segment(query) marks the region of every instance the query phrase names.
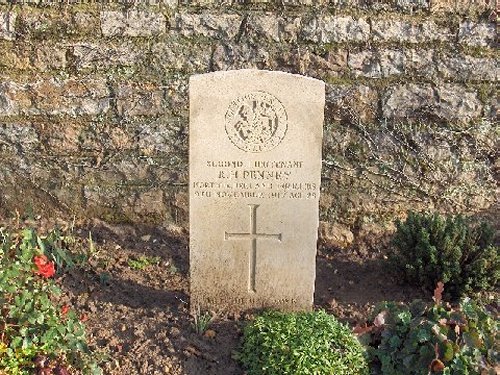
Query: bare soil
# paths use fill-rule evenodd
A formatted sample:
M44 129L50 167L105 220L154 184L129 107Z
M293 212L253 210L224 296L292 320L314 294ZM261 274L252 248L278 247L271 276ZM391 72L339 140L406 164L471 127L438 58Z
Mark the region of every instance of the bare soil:
M188 235L179 228L168 230L144 226L112 225L97 220L76 231L81 238L87 238L90 231L97 251L89 261L89 268L74 268L62 281L69 297L68 303L85 316L91 344L101 348L110 355L104 366L105 374L129 374L240 375L245 373L233 356L240 343L241 333L247 315L237 316L215 317L205 334L196 333L193 317L189 313L189 288ZM360 252L353 249L343 250L320 248L317 259L317 274L315 300L315 308L321 308L352 325L366 320L375 304L384 300L408 301L414 298L428 297L422 292L412 287L397 284L395 279L388 272L383 248ZM138 259L141 255L160 258L160 262L140 270L129 266L129 259Z
M180 228L163 229L137 225L112 225L98 220L79 225L73 232L78 239L81 251L89 256L85 264L71 269L59 281L67 293L64 302L80 313L86 324L91 346L99 349L107 358L103 365L105 374L113 374L233 375L245 374L233 355L238 349L244 324L251 316L244 314L236 316L215 317L204 334L196 332L193 318L189 312L189 258L188 235ZM383 242L374 241L381 248L339 250L320 247L317 258L315 309L324 309L350 325L366 321L375 304L384 300L409 301L415 298L429 298L428 294L407 285L399 285L388 270ZM142 256L159 259L159 263L151 264L142 269L131 267L129 260L136 260Z

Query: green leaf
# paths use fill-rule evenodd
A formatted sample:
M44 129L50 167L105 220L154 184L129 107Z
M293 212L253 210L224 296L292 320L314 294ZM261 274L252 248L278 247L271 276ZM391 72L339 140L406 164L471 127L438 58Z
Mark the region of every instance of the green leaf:
M38 245L40 249L43 254L46 254L46 248L44 243L42 239L38 236L36 236L36 240Z
M482 342L482 341L477 331L470 331L468 332L464 332L462 336L465 344L466 345L470 347L477 347L481 346Z
M39 313L36 319L36 323L40 325L42 325L44 323L45 319L45 317L43 313Z
M10 348L15 349L21 347L23 341L22 337L17 336L13 338L10 343Z
M454 348L452 343L450 342L446 342L444 345L444 349L443 358L444 362L448 362L451 361L454 355Z
M419 343L423 343L431 340L431 333L429 330L425 329L419 329L417 335L417 339Z

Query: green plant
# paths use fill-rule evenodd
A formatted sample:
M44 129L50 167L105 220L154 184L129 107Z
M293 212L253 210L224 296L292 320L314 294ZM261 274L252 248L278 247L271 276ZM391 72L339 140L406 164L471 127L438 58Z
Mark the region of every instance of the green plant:
M173 264L171 264L168 266L168 270L171 275L174 275L178 273L179 271L177 267Z
M111 278L111 275L107 272L102 272L98 274L99 279L99 283L104 286L108 284Z
M93 239L92 234L89 230L88 239L88 245L89 247L88 252L89 258L94 257L98 255L99 251L95 245Z
M434 304L427 304L422 301L417 300L408 305L391 302L385 302L377 306L374 312L373 325L355 328L355 332L360 333L360 340L367 344L375 373L387 375L411 375L434 374L465 375L469 374L496 375L495 367L498 363L498 321L489 312L469 298L463 299L458 307L452 307L441 302L443 284L439 283L434 294Z
M194 315L194 320L193 327L198 334L204 334L207 330L209 326L213 319L213 317L211 313L207 311L206 311L202 313L200 309L198 309L196 313Z
M84 324L79 321L76 313L67 306L60 306L57 301L62 292L53 279L57 269L55 262L64 267L68 258L67 253L60 245L60 234L53 230L44 236L38 235L34 229L24 228L14 232L1 228L0 233L0 369L10 374L32 374L36 370L40 373L47 373L58 366L60 372L72 367L77 368L86 373L99 374L100 370L93 358L86 342Z
M368 369L363 348L347 326L339 322L332 316L323 311L304 313L283 313L270 311L263 313L245 327L242 348L238 357L250 375L309 374L316 374L357 375L368 374Z
M149 266L159 264L161 258L157 257L150 257L142 255L137 258L133 259L129 259L128 262L129 267L134 269L141 270L142 270Z
M447 284L447 290L453 298L457 298L469 292L487 290L496 286L500 276L500 266L499 247L493 245L493 229L484 222L474 226L462 216L450 217L443 217L437 214L430 214L409 212L405 222L397 221L397 230L393 239L393 251L390 255L390 260L397 270L402 272L409 283L425 287L431 291L439 280Z
M64 235L62 231L58 228L55 228L45 235L39 235L36 237L37 245L41 253L45 254L55 262L56 268L59 273L63 272L74 267L75 265L71 252L67 250L66 244L75 241L70 235Z

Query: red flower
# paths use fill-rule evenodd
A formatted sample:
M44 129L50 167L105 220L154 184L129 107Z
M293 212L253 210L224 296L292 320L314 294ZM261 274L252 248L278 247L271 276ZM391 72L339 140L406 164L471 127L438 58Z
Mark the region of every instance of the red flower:
M61 315L65 316L69 311L70 309L71 308L67 305L63 305L61 308Z
M37 267L39 267L47 264L48 262L48 258L44 255L34 256L34 262Z
M45 255L40 255L42 256L35 256L34 258L34 262L37 268L38 269L34 272L37 274L43 277L48 278L52 277L55 273L55 266L53 262L49 261Z
M80 319L78 319L82 322L86 322L88 319L88 315L84 313L80 315Z

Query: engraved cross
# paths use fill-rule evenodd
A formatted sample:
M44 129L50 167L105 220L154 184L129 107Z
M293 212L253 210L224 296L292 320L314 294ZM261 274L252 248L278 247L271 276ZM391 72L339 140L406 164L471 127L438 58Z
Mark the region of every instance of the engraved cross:
M249 292L256 293L255 282L256 267L257 245L257 239L272 239L277 240L281 242L282 236L281 232L280 234L257 233L257 208L260 206L256 204L249 204L250 210L250 233L232 233L224 232L224 240L240 240L251 239L251 250L249 253L249 275L248 286Z

